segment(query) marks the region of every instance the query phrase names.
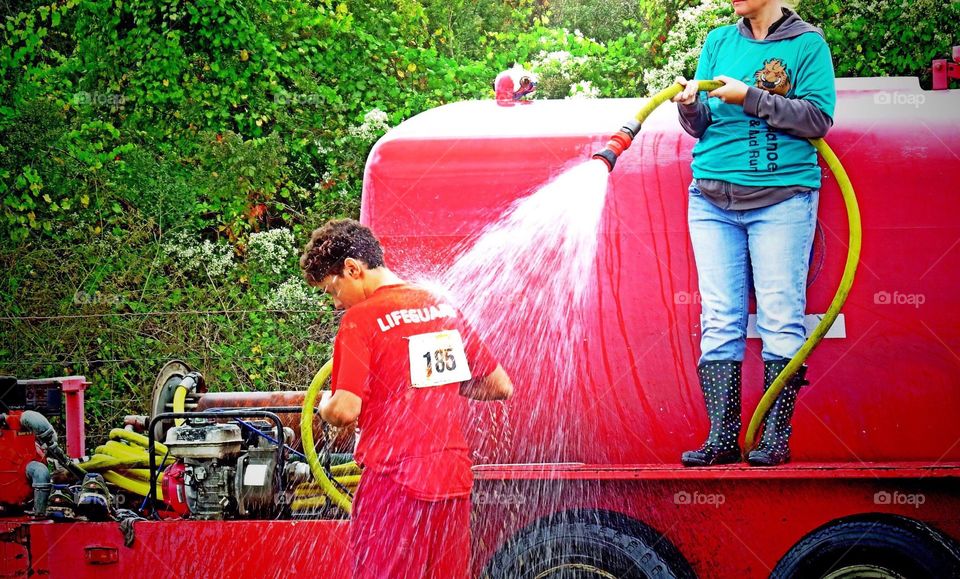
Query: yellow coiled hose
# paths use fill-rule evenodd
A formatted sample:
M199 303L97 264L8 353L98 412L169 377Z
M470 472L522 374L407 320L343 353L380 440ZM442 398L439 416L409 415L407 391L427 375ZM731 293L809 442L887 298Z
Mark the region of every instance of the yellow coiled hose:
M747 451L754 448L758 432L766 415L785 385L807 359L832 326L848 296L853 283L860 256L862 235L861 219L857 200L853 186L839 159L823 139L811 139L810 142L824 159L836 178L846 207L849 229L848 253L840 284L826 313L801 348L777 377L761 399L751 419L745 438L745 446ZM636 115L636 120L641 123L659 106L672 98L683 90L683 86L677 83L658 93L647 102ZM708 91L715 90L723 85L721 81L702 80L697 81L699 90Z
M89 460L77 465L86 472L100 472L105 481L129 492L142 496L149 495L149 456L147 450L148 438L141 434L122 429L112 429L107 443L97 447ZM174 457L167 455L167 447L161 443L155 443L156 464L162 468L174 462ZM156 492L157 498L162 500L161 483L164 477L161 472L157 479Z

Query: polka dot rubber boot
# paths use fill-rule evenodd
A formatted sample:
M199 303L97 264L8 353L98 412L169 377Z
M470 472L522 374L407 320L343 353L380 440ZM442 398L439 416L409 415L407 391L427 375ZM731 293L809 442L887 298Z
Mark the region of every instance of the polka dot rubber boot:
M708 466L741 462L741 451L738 441L741 424L741 377L742 361L712 361L705 362L698 366L698 374L706 405L710 426L707 439L698 450L687 451L682 454L681 461L684 466Z
M807 367L802 365L784 388L770 409L765 420L763 433L757 448L748 454L748 463L754 466L774 466L790 461L789 439L792 431L791 421L798 392L803 385L810 384L805 379ZM789 362L789 360L771 360L764 363L764 393L770 387L776 378Z

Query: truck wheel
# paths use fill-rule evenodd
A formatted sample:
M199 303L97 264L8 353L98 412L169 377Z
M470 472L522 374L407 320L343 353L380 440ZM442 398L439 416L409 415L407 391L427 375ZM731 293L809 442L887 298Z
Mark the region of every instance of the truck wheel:
M652 529L632 519L615 513L592 511L574 511L547 517L526 528L511 539L493 556L482 575L483 579L648 579L693 579L695 576L686 561L670 541Z
M841 519L816 530L797 543L779 562L771 575L771 579L814 578L844 579L855 578L887 578L900 579L953 578L960 577L960 551L954 541L924 523L903 517L891 516L876 516Z

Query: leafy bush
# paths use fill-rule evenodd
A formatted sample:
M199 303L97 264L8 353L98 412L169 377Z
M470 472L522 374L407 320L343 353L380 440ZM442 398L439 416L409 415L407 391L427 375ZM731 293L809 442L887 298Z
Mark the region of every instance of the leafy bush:
M577 32L572 33L564 32L550 36L542 35L539 39L542 45L547 45L546 39L550 38L553 42L552 50L540 50L530 62L530 69L538 75L538 98L566 98L575 93L588 93L592 96L596 96L590 80L592 59L602 58L603 46Z
M668 55L665 63L659 68L646 71L643 77L644 84L648 87L648 93L653 94L673 84L677 76L692 78L695 73L701 49L709 32L716 27L733 23L737 20L728 0L705 0L697 6L685 8L679 12L674 26L670 31L663 46L663 52Z
M837 76L919 76L923 85L929 87L931 61L949 55L953 45L960 44L960 2L954 0L946 2L935 0L817 0L804 0L798 7L799 13L807 20L822 27L833 53Z
M570 29L580 31L587 36L605 43L620 37L627 33L630 21L636 20L641 4L639 0L627 0L616 2L611 2L604 0L552 0L549 13L551 21L557 25Z

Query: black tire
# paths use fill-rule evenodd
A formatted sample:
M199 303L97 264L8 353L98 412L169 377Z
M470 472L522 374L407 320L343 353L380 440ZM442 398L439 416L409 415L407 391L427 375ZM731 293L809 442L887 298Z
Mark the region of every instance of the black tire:
M830 577L890 577L907 579L954 578L960 577L960 550L953 540L925 524L908 518L889 515L878 515L840 519L816 530L797 543L778 563L771 575L771 579L817 578Z
M571 579L604 578L631 579L691 579L696 578L689 565L672 543L654 530L634 520L619 514L599 511L572 511L547 517L531 525L509 540L491 559L482 575L483 579Z

